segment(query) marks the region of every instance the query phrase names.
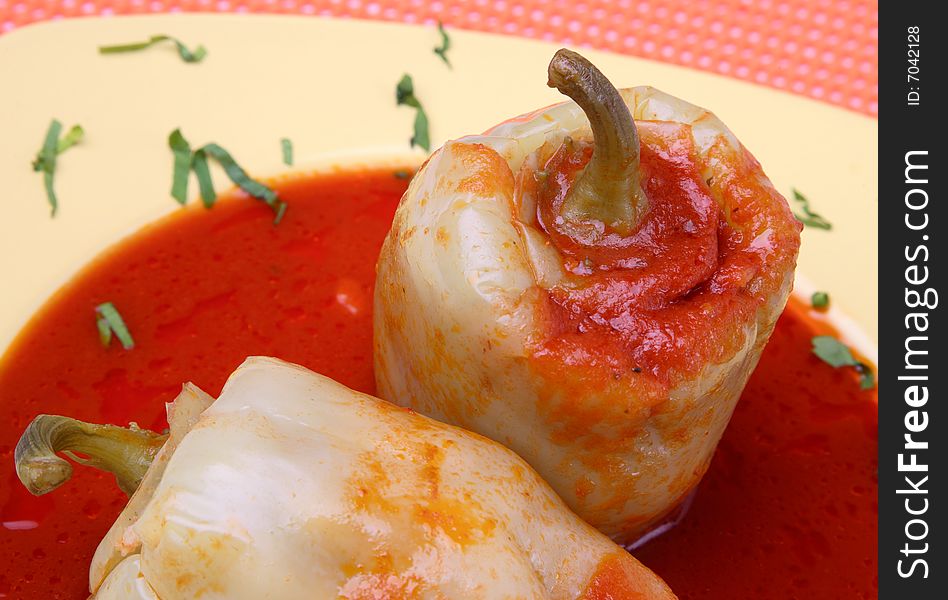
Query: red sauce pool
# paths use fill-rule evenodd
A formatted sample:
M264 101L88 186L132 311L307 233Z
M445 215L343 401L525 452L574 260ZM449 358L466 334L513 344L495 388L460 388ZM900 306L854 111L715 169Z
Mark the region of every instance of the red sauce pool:
M81 467L62 489L37 499L20 486L13 468L13 449L23 428L38 412L59 413L87 420L165 428L164 406L188 379L215 396L230 373L250 354L272 355L307 366L362 391L373 393L371 305L375 260L406 182L388 170L346 173L287 181L277 185L290 206L283 223L273 228L270 208L244 198L222 201L211 211L192 208L146 229L96 260L42 308L0 361L0 561L0 597L86 599L88 566L96 546L126 501L110 477ZM809 353L809 339L823 328L795 305L782 316L685 519L677 528L636 551L637 557L663 577L682 599L791 598L873 598L877 597L876 393L859 391L854 373L830 368ZM132 351L99 345L93 307L111 300L123 315L137 343Z

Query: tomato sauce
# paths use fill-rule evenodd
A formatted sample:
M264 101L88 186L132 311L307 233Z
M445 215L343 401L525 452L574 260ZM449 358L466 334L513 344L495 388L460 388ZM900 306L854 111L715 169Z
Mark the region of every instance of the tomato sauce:
M126 501L110 476L79 467L71 481L50 495L34 499L20 485L13 468L13 449L23 429L38 412L64 414L86 420L164 429L164 403L173 399L184 381L192 381L213 396L247 355L273 355L308 367L361 391L373 393L371 307L375 260L407 182L386 169L283 180L276 185L290 207L282 223L274 228L270 208L241 196L221 201L210 211L191 207L147 228L101 256L59 292L38 312L0 361L0 551L5 567L0 575L0 598L87 598L87 574L92 552ZM876 597L876 393L859 391L855 373L829 368L809 352L809 339L823 327L794 305L782 317L687 514L675 529L636 551L637 557L663 577L682 599ZM108 349L99 344L93 308L107 300L116 304L135 338L136 348L125 352L115 340Z
M709 158L698 154L690 125L643 121L636 123L641 139L641 188L649 206L629 233L623 235L605 228L601 236L586 236L581 225L565 224L560 212L581 170L591 158L591 147L572 143L561 145L544 165L542 183L538 184L537 219L563 257L569 283L549 289L543 307L545 333L534 353L548 366L543 369L576 379L575 371L595 371L602 380L627 378L638 396L651 405L666 400L669 390L702 372L708 364L727 362L745 343L745 325L754 319L760 306L779 294L796 261L801 226L764 175L758 163L745 150L734 150L722 137L707 151Z

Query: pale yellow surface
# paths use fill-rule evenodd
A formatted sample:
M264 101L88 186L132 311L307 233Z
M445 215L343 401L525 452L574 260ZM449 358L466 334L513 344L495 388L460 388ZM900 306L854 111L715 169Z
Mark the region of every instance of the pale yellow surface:
M166 136L177 126L195 146L213 140L227 148L255 176L282 173L280 137L293 139L298 164L305 168L379 160L420 162L424 155L407 151L414 112L394 105L394 85L405 71L414 75L416 93L430 116L433 148L450 139L479 132L510 117L563 99L546 85L546 66L557 45L452 30L451 71L430 51L440 40L434 28L353 21L277 16L166 15L104 19L78 19L31 26L0 38L0 173L3 183L0 199L0 349L5 348L36 308L98 252L158 216L174 211L177 205L170 196L171 158ZM678 67L594 51L583 51L617 86L651 85L714 111L758 158L778 189L789 197L792 186L808 195L816 209L835 225L833 231L804 230L799 270L818 288L830 291L835 307L851 315L875 341L877 313L877 124L872 119L770 89ZM86 141L62 156L55 176L61 211L51 220L41 177L29 167L53 116L67 128L78 122L86 129ZM184 64L169 45L136 54L99 56L96 46L140 40L162 32L208 47L209 55L201 64Z

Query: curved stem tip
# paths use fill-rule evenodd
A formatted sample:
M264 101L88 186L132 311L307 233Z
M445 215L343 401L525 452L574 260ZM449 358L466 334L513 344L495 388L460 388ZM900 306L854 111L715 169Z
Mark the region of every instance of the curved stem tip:
M141 429L134 425L126 429L112 425L92 424L61 416L39 415L27 426L16 447L14 456L18 478L33 495L42 495L55 489L67 481L73 472L71 464L56 454L61 452L78 463L113 473L120 488L129 496L135 491L168 436ZM82 459L75 452L88 456Z
M640 189L639 162L639 136L630 111L615 87L592 63L577 53L566 49L559 49L548 66L549 87L554 87L577 103L585 113L590 123L594 139L593 155L584 170L573 184L563 203L560 216L569 223L578 224L598 221L623 235L631 232L646 209L646 199Z

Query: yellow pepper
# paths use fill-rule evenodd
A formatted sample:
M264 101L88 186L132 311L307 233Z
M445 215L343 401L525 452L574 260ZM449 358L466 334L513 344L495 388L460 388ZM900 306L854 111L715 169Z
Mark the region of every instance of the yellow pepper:
M577 514L623 545L670 521L698 484L790 292L799 244L799 224L752 156L720 120L706 110L647 86L617 91L595 67L576 53L561 49L549 66L549 82L574 100L515 118L478 135L449 142L435 152L414 178L400 204L379 258L375 302L375 364L379 395L430 416L478 432L509 447L528 461Z
M374 598L543 599L616 598L668 600L675 597L661 580L613 542L574 515L527 464L499 444L354 391L303 368L270 358L250 358L231 376L217 400L188 384L169 409L169 435L88 424L61 417L40 416L28 427L16 449L18 474L33 493L46 493L66 481L72 468L55 452L82 452L92 465L112 471L132 498L99 546L89 572L93 599L251 599Z

